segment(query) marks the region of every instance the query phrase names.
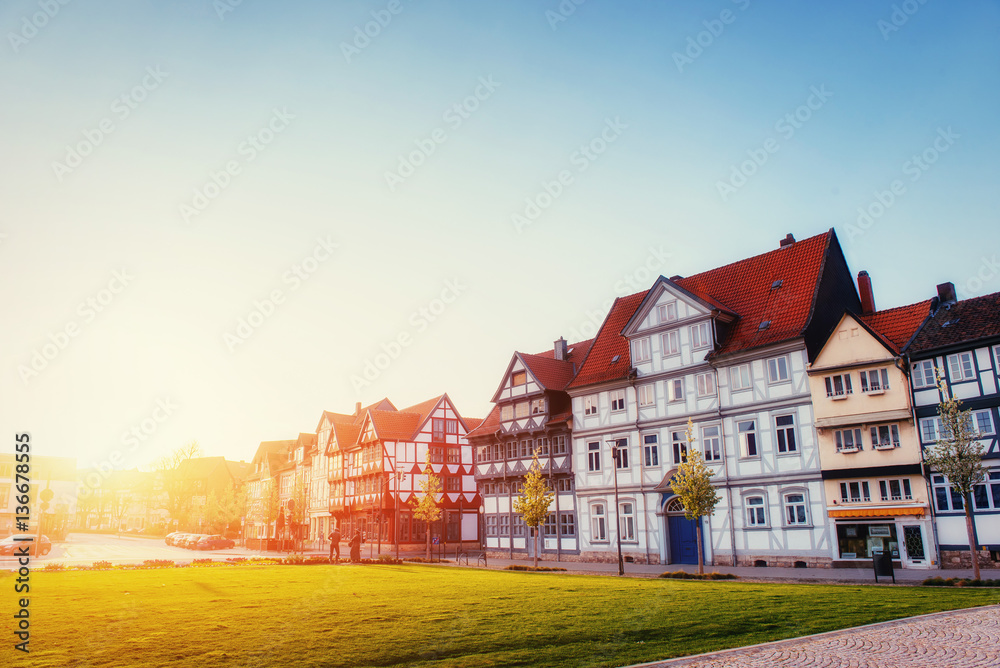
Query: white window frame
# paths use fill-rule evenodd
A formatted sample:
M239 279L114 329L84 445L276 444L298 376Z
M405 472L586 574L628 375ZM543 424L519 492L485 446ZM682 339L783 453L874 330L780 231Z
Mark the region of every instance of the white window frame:
M975 410L971 412L972 424L973 428L980 437L994 435L996 430L991 409L983 409L981 410ZM980 430L980 416L985 416L988 424L988 431Z
M718 425L706 425L701 428L701 436L703 448L704 459L706 463L721 461L723 457L723 452L721 432L721 427ZM710 436L705 433L710 430L715 430L715 436Z
M612 456L615 463L615 468L619 470L626 470L630 468L629 452L628 439L616 439L616 446L612 452Z
M596 415L598 412L598 395L588 395L583 398L584 410L584 416Z
M976 379L976 367L973 353L968 351L952 354L947 356L946 363L948 369L951 382L962 382Z
M841 503L869 503L871 499L870 494L870 486L868 480L844 480L839 483L841 494ZM857 499L853 496L851 486L856 484L858 493Z
M750 418L743 420L737 419L736 424L741 456L746 459L755 459L760 457L760 441L756 423L757 423L757 418ZM753 446L753 452L750 451L751 441Z
M797 432L796 418L794 413L773 415L772 425L774 425L775 433L775 450L779 455L792 454L797 454L800 452L799 443ZM779 425L777 420L790 417L792 421L791 425ZM783 431L785 434L784 450L782 447L780 436ZM789 448L789 443L787 435L790 430L793 442Z
M691 326L689 332L691 339L691 346L692 350L708 349L711 345L711 336L710 323L706 322L702 322Z
M527 401L522 401L516 403L514 407L514 415L515 419L519 419L527 417L530 415L530 403Z
M870 395L881 394L890 389L888 373L888 368L864 370L860 371L860 383L862 392Z
M864 450L862 429L858 427L852 428L840 429L833 431L834 442L837 452L842 453L852 453Z
M606 528L606 512L604 503L595 503L590 506L591 512L591 538L592 542L608 542Z
M911 377L914 389L933 388L936 384L934 364L932 360L921 360L911 364Z
M824 378L827 397L834 400L842 399L846 399L853 391L851 375L848 373L827 376Z
M655 403L655 384L645 384L638 387L638 402L639 406L644 408L653 406Z
M657 318L659 323L664 323L676 321L678 318L677 301L672 301L657 306Z
M918 419L919 435L921 442L926 443L934 443L941 439L942 425L940 417L927 417ZM927 440L928 431L933 431L933 439Z
M636 542L635 527L635 502L631 500L621 500L619 503L619 510L618 521L621 540L624 542Z
M588 442L588 473L601 473L601 462L600 441L595 442Z
M509 421L514 419L514 410L513 405L508 404L501 407L501 421Z
M886 450L900 447L900 438L898 425L894 423L885 424L870 425L869 430L873 449L880 450ZM884 429L886 431L884 440L882 433Z
M877 486L879 490L879 497L882 502L897 502L907 500L912 500L912 490L909 478L893 478L889 479L878 479ZM895 496L892 492L892 483L896 483L899 489L899 494Z
M686 461L689 445L686 432L681 429L671 430L671 447L674 465L678 465Z
M785 355L767 359L768 379L769 384L777 384L786 382L790 382L791 378L790 367L790 361L789 356ZM783 366L784 377L781 377L779 371L782 371Z
M545 414L546 410L546 399L543 397L539 398L535 398L530 400L530 415L538 415Z
M661 355L665 357L680 355L680 350L679 335L678 330L674 329L661 333Z
M750 364L741 364L730 368L731 387L733 392L752 388L752 376Z
M651 361L651 349L649 337L643 337L632 341L632 361L635 363L643 363Z
M643 437L643 462L645 467L658 467L660 459L659 456L658 434L645 434Z
M713 396L716 392L715 381L715 377L713 372L707 372L696 375L696 381L697 393L699 397Z
M799 527L810 526L808 497L804 490L791 490L784 492L782 496L785 526L792 527ZM793 502L789 499L794 496L801 497L801 500ZM793 510L800 510L802 513L789 513Z
M626 407L626 394L624 389L619 389L617 390L611 390L609 394L611 410L612 413L625 411Z
M683 402L685 399L684 384L684 378L682 377L665 380L666 384L668 398L668 402Z
M743 500L747 525L750 528L769 528L767 500L765 494L755 493L746 495Z

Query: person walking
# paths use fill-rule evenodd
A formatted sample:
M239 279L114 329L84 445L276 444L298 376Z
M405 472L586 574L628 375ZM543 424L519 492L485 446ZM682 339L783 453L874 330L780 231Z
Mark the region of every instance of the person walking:
M338 527L335 526L333 530L329 535L330 542L330 562L339 563L340 551L341 534Z
M360 549L362 541L362 533L359 528L349 543L350 551L350 558L351 562L356 563L360 561Z

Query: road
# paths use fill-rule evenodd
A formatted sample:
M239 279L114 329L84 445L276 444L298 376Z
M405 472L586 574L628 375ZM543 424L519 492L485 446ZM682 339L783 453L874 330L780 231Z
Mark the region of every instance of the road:
M228 557L241 556L260 556L260 553L247 550L238 547L224 550L202 551L192 550L166 545L164 539L125 535L120 537L105 534L71 533L64 542L53 542L52 551L47 556L31 557L32 564L36 567L49 563L61 563L67 565L89 565L97 561L107 561L115 564L140 563L148 559L163 559L178 562L186 562L196 559L224 560ZM0 557L0 568L14 568L17 562L15 557Z

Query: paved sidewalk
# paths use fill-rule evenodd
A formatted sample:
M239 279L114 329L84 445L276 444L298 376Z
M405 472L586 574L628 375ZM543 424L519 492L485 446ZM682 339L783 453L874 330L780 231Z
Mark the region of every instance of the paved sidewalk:
M938 613L793 639L700 655L637 665L645 668L767 668L778 666L806 668L995 668L1000 665L1000 605L988 607Z

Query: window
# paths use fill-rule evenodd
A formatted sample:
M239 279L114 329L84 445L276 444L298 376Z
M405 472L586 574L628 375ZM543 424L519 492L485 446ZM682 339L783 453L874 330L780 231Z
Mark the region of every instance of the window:
M751 387L751 376L749 363L731 367L730 371L732 390L737 391L748 389Z
M659 305L657 308L658 321L662 323L675 321L677 318L677 306L676 302L670 302L668 303Z
M913 385L915 389L929 388L935 386L935 374L933 362L930 360L923 360L912 364L911 369Z
M530 411L532 415L544 414L546 410L546 403L545 398L539 398L531 400L530 405Z
M763 496L750 496L745 499L745 505L747 513L747 525L751 527L763 527L767 526L766 517L766 508Z
M616 469L625 469L629 468L629 452L627 439L619 439L615 442L615 446L613 453Z
M789 380L788 358L785 356L774 358L767 360L769 382L772 383L784 382Z
M980 436L995 434L993 423L991 410L983 410L973 411L971 416L973 422L973 426Z
M838 430L833 433L837 451L849 453L863 450L862 437L862 433L860 428L853 428L855 429Z
M785 495L785 515L786 525L791 526L800 526L808 524L806 503L804 494L800 493L790 493Z
M970 380L975 377L974 369L975 370L971 352L961 352L963 353L952 354L947 357L948 366L951 379L954 382Z
M650 341L648 337L643 338L632 341L632 355L634 363L641 363L650 361L651 357L650 352Z
M912 500L911 488L909 479L891 479L887 480L878 480L880 495L882 501L893 501Z
M572 513L559 513L560 535L563 536L576 536L575 521L575 515Z
M684 387L683 378L676 378L666 381L666 386L668 390L668 400L671 402L678 402L684 400Z
M596 415L598 411L598 399L597 395L592 395L590 396L584 397L584 415L588 416L591 415Z
M634 541L635 537L634 526L635 526L634 509L634 504L631 502L622 502L619 507L619 522L620 536L622 541Z
M925 443L932 443L937 441L941 437L942 427L941 421L939 417L931 417L929 418L922 418L919 420L921 440Z
M932 482L937 510L941 512L960 511L964 510L964 506L962 495L955 490L943 475L932 475Z
M649 407L654 405L655 401L655 385L649 384L638 387L638 399L640 407Z
M516 387L517 386L525 385L527 381L527 375L525 371L518 371L513 374L512 379L512 385Z
M548 513L545 518L543 529L543 535L546 537L553 537L557 536L556 513Z
M755 457L759 456L757 440L756 425L756 420L737 421L737 427L740 442L741 452L744 457Z
M650 467L659 465L658 446L658 436L654 434L643 435L643 444L644 466Z
M715 394L715 380L714 373L707 373L697 374L696 379L698 396L707 396Z
M847 503L870 502L869 483L866 481L853 481L849 482L840 482L841 500L842 503Z
M510 516L505 514L499 516L499 536L508 536L510 533Z
M701 323L693 326L690 329L692 349L696 350L710 347L710 343L709 323Z
M433 418L432 423L432 439L435 441L445 441L445 419L441 418Z
M661 340L662 356L670 356L679 354L679 338L677 330L672 330L661 334Z
M533 452L533 447L531 439L520 440L519 453L521 458L527 458L532 456ZM517 444L515 441L514 445L517 450Z
M497 515L491 515L486 516L486 531L488 536L497 536L497 529L498 519Z
M672 431L671 436L673 455L673 460L674 464L679 464L687 461L687 440L685 431Z
M601 471L600 446L600 442L592 442L588 444L588 470L591 472L597 472Z
M605 506L602 504L595 504L591 506L592 535L591 537L592 541L607 541L606 533L605 512Z
M719 426L710 426L702 428L702 440L704 447L704 458L706 462L722 460L720 437L720 430Z
M625 410L625 389L620 390L614 390L610 392L611 406L611 411L616 412Z
M879 393L889 389L888 369L884 369L869 370L860 372L860 379L862 392L869 393Z
M520 402L515 405L515 418L523 418L528 416L529 412L529 402Z
M560 478L555 481L556 483L556 491L563 492L573 492L573 478Z
M776 439L779 453L792 453L797 451L797 446L795 430L795 423L793 415L775 416Z
M509 405L505 405L501 407L501 421L509 421L513 419L513 406Z
M457 476L449 476L445 478L446 485L445 490L449 492L457 492L461 491L461 477Z
M525 536L527 527L522 517L516 514L513 518L513 536Z
M981 510L1000 510L1000 471L990 471L984 483L975 486L973 492L973 500L975 508Z
M844 398L853 392L850 374L827 376L825 380L827 398Z
M900 446L898 428L896 424L875 426L870 428L870 433L873 447L877 449L892 449Z
M551 454L556 455L562 455L567 454L568 450L567 445L567 439L565 435L551 437Z
M432 463L444 463L444 448L440 447L433 446L429 446L429 458Z

